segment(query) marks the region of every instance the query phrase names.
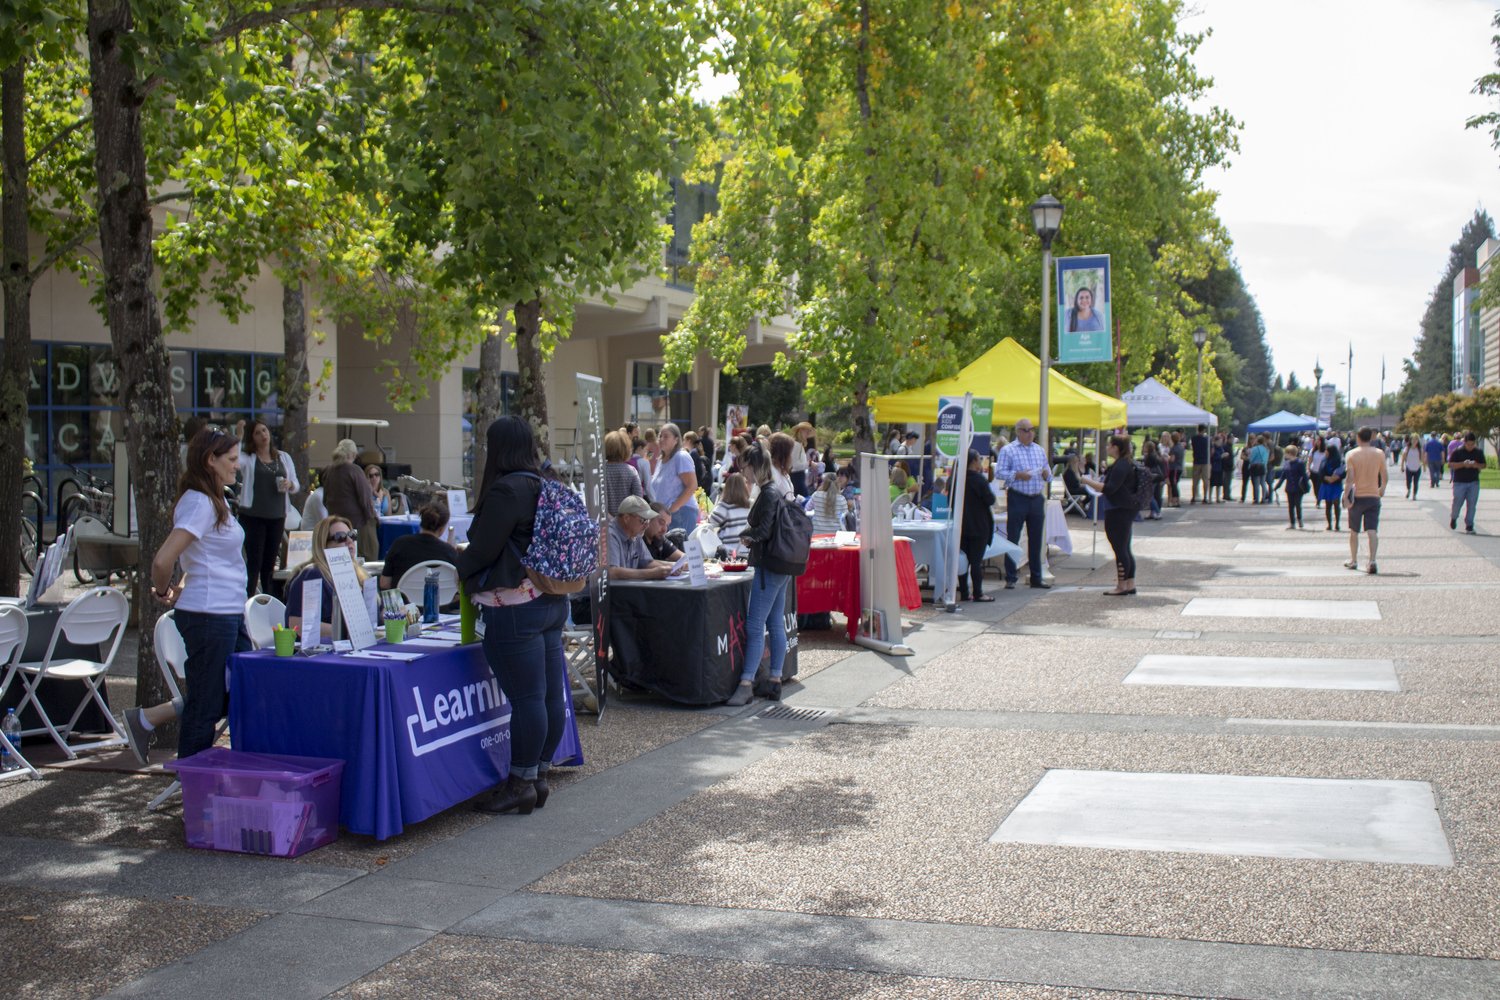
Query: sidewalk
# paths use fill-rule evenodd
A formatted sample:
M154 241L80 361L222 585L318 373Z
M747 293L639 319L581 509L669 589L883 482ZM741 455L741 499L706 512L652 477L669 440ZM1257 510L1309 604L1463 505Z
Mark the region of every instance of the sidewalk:
M0 786L5 981L22 996L287 997L781 996L1094 998L1113 997L1486 997L1499 995L1500 799L1500 639L1490 611L1500 587L1500 494L1481 499L1477 538L1449 532L1445 502L1386 500L1378 577L1345 570L1346 536L1286 526L1284 506L1186 506L1137 529L1139 598L1104 597L1115 576L1103 534L1092 570L1086 522L1075 522L1075 556L1055 562L1053 591L992 589L996 603L913 614L913 658L888 658L841 643L839 632L802 634L803 679L774 718L759 701L743 710L679 711L637 702L612 706L600 728L583 719L587 773L561 780L545 811L490 819L458 808L382 845L352 836L295 862L186 851L177 814L139 811L163 779L73 770ZM1200 806L1245 794L1220 775L1281 781L1282 796L1312 787L1311 806L1261 809L1256 824L1225 833ZM1210 792L1185 799L1143 791L1119 814L1106 811L1119 779L1208 781ZM1082 814L1063 785L1094 781Z

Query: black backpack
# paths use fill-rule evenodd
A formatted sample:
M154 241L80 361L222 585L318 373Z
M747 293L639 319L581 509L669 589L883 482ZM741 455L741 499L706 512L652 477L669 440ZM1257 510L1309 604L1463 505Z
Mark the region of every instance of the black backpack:
M800 576L806 571L813 532L813 524L810 516L799 505L785 501L773 488L767 487L757 498L757 508L764 502L771 505L769 510L762 512L758 520L756 510L751 511L750 525L741 533L741 538L752 546L753 562L769 571L783 575Z
M1130 493L1131 497L1129 505L1131 509L1140 510L1149 510L1153 501L1155 488L1154 478L1150 470L1140 462L1134 462Z

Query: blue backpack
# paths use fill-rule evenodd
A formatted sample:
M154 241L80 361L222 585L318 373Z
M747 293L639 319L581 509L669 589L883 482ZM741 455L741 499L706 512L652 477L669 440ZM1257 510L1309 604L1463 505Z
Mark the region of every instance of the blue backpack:
M520 561L533 585L542 593L554 595L576 593L583 590L589 576L600 566L600 535L597 523L589 513L582 497L558 481L543 478L533 473L519 473L539 480L541 486L536 509L532 539Z

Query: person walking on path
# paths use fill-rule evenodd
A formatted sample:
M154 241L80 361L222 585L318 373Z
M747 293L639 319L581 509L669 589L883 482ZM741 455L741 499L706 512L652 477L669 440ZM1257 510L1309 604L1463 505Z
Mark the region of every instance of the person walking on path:
M1269 453L1266 436L1263 434L1255 439L1254 444L1249 448L1248 467L1254 504L1261 504L1269 502L1266 487L1266 472Z
M1462 447L1452 453L1449 460L1452 482L1452 501L1450 513L1450 529L1456 530L1460 510L1465 510L1465 531L1470 534L1475 534L1475 511L1479 494L1479 473L1487 464L1482 450L1477 444L1476 433L1469 431L1464 435Z
M1406 498L1416 501L1422 473L1423 457L1420 440L1417 435L1410 435L1407 441L1403 456L1402 463L1406 479Z
M1279 477L1285 488L1289 521L1289 531L1304 527L1302 508L1302 502L1310 484L1305 463L1300 456L1300 449L1295 445L1287 445L1284 451L1285 459L1280 470Z
M996 476L1007 484L1007 538L1014 544L1019 543L1022 528L1026 529L1030 587L1048 590L1050 585L1043 582L1042 575L1045 517L1045 492L1052 475L1044 449L1034 441L1034 429L1030 421L1024 418L1016 423L1017 439L1000 450ZM1005 558L1006 589L1014 589L1018 576L1018 567L1008 554Z
M1321 498L1320 494L1324 467L1327 457L1326 446L1322 436L1318 435L1314 438L1311 451L1306 461L1310 487L1315 499L1315 509L1321 505Z
M1348 486L1354 495L1349 510L1350 548L1350 561L1345 564L1346 568L1357 569L1358 542L1361 531L1367 534L1369 557L1367 572L1372 575L1377 574L1378 525L1381 502L1388 480L1388 475L1384 452L1372 445L1373 429L1364 426L1357 432L1358 446L1350 452L1345 462Z
M1112 435L1106 446L1108 456L1112 461L1102 480L1084 477L1083 482L1101 492L1108 508L1105 512L1105 529L1107 538L1116 555L1117 587L1104 593L1109 596L1130 596L1136 594L1135 574L1136 564L1131 549L1133 524L1138 511L1136 505L1136 476L1146 474L1138 470L1132 459L1133 445L1127 435Z
M1190 504L1200 502L1200 484L1203 490L1201 503L1209 502L1210 445L1205 424L1199 424L1191 440L1191 447L1193 460L1192 481L1192 492Z
M1344 479L1346 472L1341 454L1338 448L1330 444L1325 451L1325 459L1322 470L1322 480L1319 489L1319 496L1324 508L1327 531L1341 531L1342 508L1341 503L1345 485Z
M1435 434L1429 436L1424 448L1424 452L1430 472L1430 486L1435 489L1441 482L1445 449L1441 440Z
M991 603L995 599L983 593L984 553L994 535L994 520L991 508L993 497L987 480L981 469L981 457L978 451L971 449L968 454L967 468L963 485L964 495L964 508L960 531L960 549L968 561L968 575L972 580L972 601ZM957 587L960 600L969 600L971 592L968 580L960 573Z

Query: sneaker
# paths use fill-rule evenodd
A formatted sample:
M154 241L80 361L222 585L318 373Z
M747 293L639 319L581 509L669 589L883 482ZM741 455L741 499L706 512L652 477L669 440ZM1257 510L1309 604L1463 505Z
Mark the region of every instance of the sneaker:
M124 718L128 747L140 766L144 767L148 765L148 753L150 745L150 732L143 726L143 710L137 707L127 709Z
M1475 528L1471 527L1466 527L1466 533L1472 535L1477 533Z
M1456 524L1457 526L1456 518L1450 520L1450 530L1456 530Z
M1356 561L1352 560L1347 561L1343 564L1346 569L1354 570L1358 570L1358 565Z

